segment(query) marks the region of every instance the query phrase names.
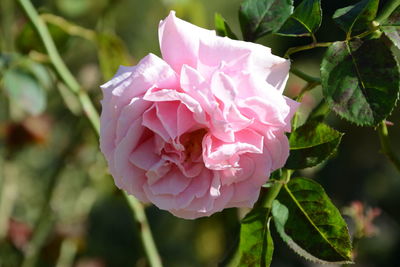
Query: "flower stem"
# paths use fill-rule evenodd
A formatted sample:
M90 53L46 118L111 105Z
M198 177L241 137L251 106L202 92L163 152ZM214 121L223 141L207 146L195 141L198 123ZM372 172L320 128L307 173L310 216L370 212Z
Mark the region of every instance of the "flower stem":
M157 251L149 225L147 219L144 209L140 202L135 198L131 196L124 192L124 195L129 205L134 212L135 219L139 225L139 230L143 245L146 252L149 260L150 266L155 267L161 267L162 265L161 259Z
M18 0L21 6L31 21L39 35L45 47L48 54L50 60L55 70L59 76L64 82L70 90L80 98L82 98L81 104L84 111L92 126L97 134L99 134L99 121L98 117L97 112L91 101L86 101L88 97L86 92L84 91L68 69L61 57L58 51L45 23L40 17L30 1L28 0Z
M392 1L388 1L376 18L375 21L379 23L380 24L389 17L392 13L400 4L400 0L390 0Z
M382 153L385 154L387 158L391 161L398 171L400 172L400 161L392 149L392 145L390 143L388 131L385 121L382 121L379 125L377 129L378 131L380 140L381 148Z
M308 50L318 47L327 47L331 45L333 43L331 42L326 42L320 43L314 42L312 43L307 45L294 47L289 48L286 52L284 56L286 58L288 58L293 54L301 51Z
M100 135L100 128L99 115L87 93L83 90L66 66L59 53L50 34L46 25L40 17L30 1L31 0L18 0L21 6L33 24L41 39L45 47L53 66L57 73L71 91L78 96L81 105L87 118L88 118L96 134ZM142 204L135 198L129 197L128 201L133 212L134 218L138 221L140 229L139 230L141 234L141 240L148 259L152 267L158 267L162 266L160 258L150 230Z
M294 74L300 78L308 82L309 83L316 83L317 85L321 83L321 79L316 77L311 76L301 71L300 70L293 67L290 70L290 72Z
M266 208L271 209L272 207L272 203L278 195L283 185L289 181L293 170L283 169L282 174L279 180L276 181L268 190L264 197L263 202L263 206Z

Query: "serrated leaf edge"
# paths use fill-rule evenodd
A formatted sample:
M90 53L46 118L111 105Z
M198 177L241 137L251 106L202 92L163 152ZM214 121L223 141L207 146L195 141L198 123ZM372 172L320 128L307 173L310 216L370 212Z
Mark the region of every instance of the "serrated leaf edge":
M276 223L274 223L276 229L279 235L284 242L285 243L298 255L304 258L305 259L315 263L324 264L354 264L354 262L352 261L338 261L332 262L323 260L316 257L312 255L308 252L302 248L288 235L284 232L284 228L282 233L280 230ZM279 203L279 205L283 206L287 209L285 205L280 203L278 199L274 200L275 203Z
M335 110L332 105L332 101L329 100L324 97L324 98L330 107L331 110L335 111L335 115L336 114L341 118L357 126L366 127L377 127L380 122L380 121L375 124L361 123L352 120L348 118L343 114ZM400 96L400 91L399 89L397 96L397 97L392 109L384 119L385 119L392 115L393 112L398 103ZM397 59L394 55L392 51L389 49L389 50L391 54L395 60L397 67L399 71L399 76L400 74L400 65ZM337 43L342 43L348 41L337 41L328 47L328 49ZM320 73L322 73L323 69L322 63L321 62ZM400 82L399 85L400 87Z
M286 183L284 186L284 188L292 199L296 205L307 219L311 224L323 238L338 254L345 258L347 257L343 255L335 248L335 247L331 245L331 243L327 238L324 233L321 232L314 222L309 216L300 204L292 193L290 189L288 187ZM324 193L326 191L318 184L311 180L307 179L305 179L312 182L321 188L321 189Z
M273 34L285 36L296 36L301 37L306 36L310 36L319 29L322 23L322 15L321 0L317 0L319 3L319 9L321 16L321 20L320 20L318 25L315 30L316 31L313 31L305 24L298 18L295 15L294 17L295 11L294 9L294 13L285 21L287 21L291 18L292 18L299 22L308 32L309 33L293 34L280 33L279 30ZM282 25L283 26L286 22Z

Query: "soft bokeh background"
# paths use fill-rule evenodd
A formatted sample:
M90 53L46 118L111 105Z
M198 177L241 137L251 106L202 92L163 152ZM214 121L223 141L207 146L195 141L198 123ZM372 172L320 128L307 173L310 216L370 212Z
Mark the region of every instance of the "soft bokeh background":
M76 99L55 76L48 63L41 43L15 0L0 0L1 37L0 56L0 192L0 267L21 266L24 254L29 255L32 242L44 243L36 266L71 266L88 267L147 266L130 211L120 192L107 174L107 168L98 147L98 141L83 116ZM74 74L98 107L101 96L99 86L114 73L119 64L134 64L149 52L159 54L157 35L158 23L174 8L178 16L202 27L213 29L214 12L220 12L239 35L237 12L240 0L37 0L33 2L41 13L51 13L65 19L46 17L71 33L51 24L51 30L61 54ZM334 202L347 216L351 232L356 237L356 266L400 266L400 176L380 152L378 136L374 129L356 127L331 114L328 118L328 124L346 133L337 156L321 166L303 171L299 174L313 178L323 185ZM239 219L246 211L230 209L207 218L190 221L177 218L150 205L147 212L154 236L165 266L216 266L236 243L239 229ZM317 36L320 41L342 40L345 36L333 24L330 18L334 10L356 2L344 0L331 1L323 0L324 22ZM272 266L319 266L303 260L288 248L273 230L276 247ZM325 49L318 49L293 56L293 65L305 72L318 77L320 60ZM282 56L289 47L309 43L310 39L273 36L258 41L271 47L274 53ZM400 119L398 106L389 119L395 125L389 128L395 150L400 154ZM305 115L321 99L321 87L305 97L302 108ZM304 83L292 74L285 94L295 97ZM368 207L380 208L380 215L371 224L359 215L363 208L368 214ZM24 69L22 76L5 75L12 68ZM23 80L27 71L34 74L35 80ZM33 230L42 233L32 241ZM74 27L70 22L90 30ZM22 92L20 84L29 88ZM360 238L365 232L369 237ZM360 230L364 222L366 229Z

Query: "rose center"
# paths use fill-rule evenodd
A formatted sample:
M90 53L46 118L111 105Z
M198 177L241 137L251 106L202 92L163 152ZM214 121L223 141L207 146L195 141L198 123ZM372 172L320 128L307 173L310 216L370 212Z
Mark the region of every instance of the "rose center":
M185 162L190 161L188 160L195 161L200 157L202 153L202 141L204 136L207 132L207 130L205 129L200 129L195 131L188 133L183 134L181 138L181 142L185 149L184 154L185 152Z

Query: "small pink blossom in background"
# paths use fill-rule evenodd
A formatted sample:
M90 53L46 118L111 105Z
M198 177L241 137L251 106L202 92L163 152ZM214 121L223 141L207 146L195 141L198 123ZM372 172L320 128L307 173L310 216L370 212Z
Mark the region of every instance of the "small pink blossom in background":
M290 121L299 104L281 94L287 81L290 62L271 54L271 49L257 44L218 37L215 32L197 27L176 17L173 11L159 24L159 39L162 58L150 53L135 66L129 67L121 66L114 78L102 86L104 97L102 104L100 145L109 165L109 169L117 186L144 202L151 202L161 209L167 210L179 217L190 219L206 216L230 207L252 207L259 195L261 186L266 182L271 172L283 166L288 156L289 148L285 132L290 132Z
M355 226L355 232L354 234L356 238L371 237L376 235L380 230L374 225L374 221L377 217L381 215L381 210L378 208L372 208L365 205L360 201L353 201L350 205L343 210L343 213L353 219Z

